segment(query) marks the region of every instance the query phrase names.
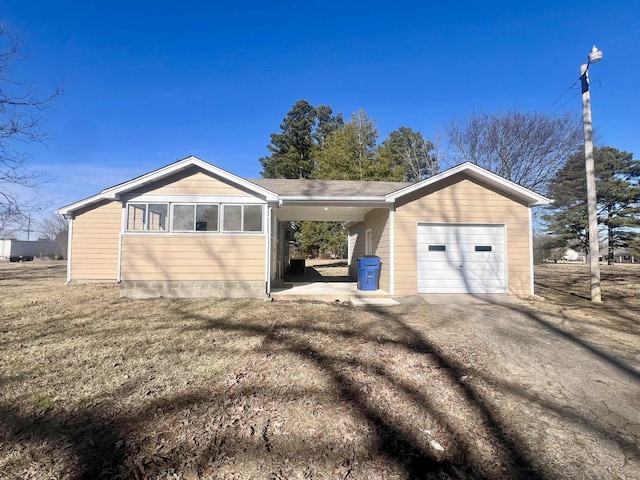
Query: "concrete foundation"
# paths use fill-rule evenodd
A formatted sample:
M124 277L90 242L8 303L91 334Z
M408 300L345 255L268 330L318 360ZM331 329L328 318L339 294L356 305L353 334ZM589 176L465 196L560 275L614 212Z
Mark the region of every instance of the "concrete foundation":
M265 296L265 281L121 281L120 286L120 296L132 298L156 298L160 297L175 298L261 298Z

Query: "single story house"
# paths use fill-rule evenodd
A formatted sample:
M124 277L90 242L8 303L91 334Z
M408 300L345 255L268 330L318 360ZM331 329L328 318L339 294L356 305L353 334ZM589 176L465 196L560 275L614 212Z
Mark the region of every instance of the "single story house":
M145 297L163 296L264 297L281 278L288 261L289 223L297 220L340 221L349 227L348 246L350 266L360 255L375 254L381 258L380 289L395 297L425 293L506 293L525 297L534 293L531 207L550 203L547 198L468 162L416 183L393 182L262 179L247 180L192 156L118 185L56 211L69 219L68 282L120 282L122 296Z

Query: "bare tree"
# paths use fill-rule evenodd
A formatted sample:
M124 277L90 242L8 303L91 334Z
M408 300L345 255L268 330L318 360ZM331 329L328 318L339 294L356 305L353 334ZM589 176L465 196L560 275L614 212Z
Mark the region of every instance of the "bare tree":
M544 190L549 181L568 158L579 150L582 141L580 120L569 115L559 116L552 116L536 112L524 113L514 109L494 114L474 113L466 120L452 120L445 130L455 158L458 162L469 161L525 187L535 190Z
M25 143L42 142L45 136L40 127L43 112L55 97L61 93L59 87L47 97L39 98L33 92L30 85L18 82L9 78L8 71L12 63L26 59L21 53L22 42L8 33L5 27L1 25L0 30L0 233L4 232L13 223L23 220L24 216L21 211L21 202L16 191L35 188L42 180L38 173L25 168L26 156L19 150Z
M68 225L68 221L61 216L56 214L52 215L52 216L45 218L39 222L38 228L41 234L41 237L45 239L58 242L66 259L67 254L69 230Z

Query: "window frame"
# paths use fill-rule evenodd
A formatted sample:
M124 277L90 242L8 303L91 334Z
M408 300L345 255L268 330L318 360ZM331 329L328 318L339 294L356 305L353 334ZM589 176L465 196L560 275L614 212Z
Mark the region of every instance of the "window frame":
M265 203L250 203L215 201L166 201L139 199L132 198L124 202L123 234L173 234L180 235L189 234L212 235L232 235L236 234L251 235L260 235L265 233ZM215 230L197 230L198 207L217 207L217 222ZM175 206L191 206L193 213L193 229L183 230L175 230ZM163 229L149 230L150 205L162 205L166 207L166 215ZM224 219L226 207L240 207L240 230L224 230ZM129 229L130 221L130 212L136 212L136 206L144 206L143 229ZM252 207L259 208L259 216L254 218L256 224L259 217L260 230L246 230L246 210Z

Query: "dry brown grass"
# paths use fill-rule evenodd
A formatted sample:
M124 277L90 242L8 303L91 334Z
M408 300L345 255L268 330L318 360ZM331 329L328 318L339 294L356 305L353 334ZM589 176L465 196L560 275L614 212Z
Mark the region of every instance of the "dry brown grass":
M483 398L491 385L481 379L461 381L466 368L493 364L491 353L460 348L452 331L449 341L439 343L417 334L411 322L456 322L410 304L386 311L368 311L337 304L191 299L132 300L119 298L117 285L64 285L64 265L53 262L0 265L0 478L503 478L540 477L485 407Z

